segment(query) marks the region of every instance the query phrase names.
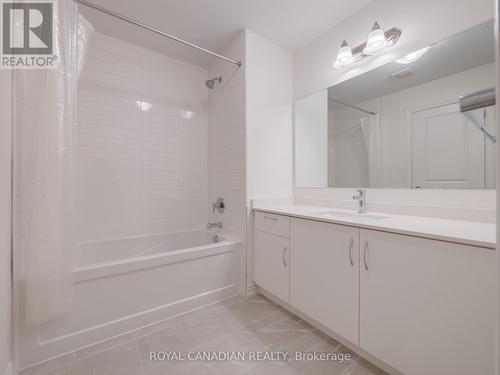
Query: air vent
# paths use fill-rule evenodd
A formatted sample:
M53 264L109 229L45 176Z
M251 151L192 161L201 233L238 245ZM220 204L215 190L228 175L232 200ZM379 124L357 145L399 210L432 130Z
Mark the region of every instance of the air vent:
M406 68L404 69L399 71L392 74L392 78L396 79L400 79L413 75L413 73L410 69Z

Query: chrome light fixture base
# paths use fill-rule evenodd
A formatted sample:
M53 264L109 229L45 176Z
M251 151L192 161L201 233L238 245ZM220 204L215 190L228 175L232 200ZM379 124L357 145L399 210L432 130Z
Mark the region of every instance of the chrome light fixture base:
M338 52L337 58L332 66L337 69L341 69L353 64L361 61L373 55L374 54L368 54L364 52L367 44L366 42L357 46L351 50L348 46L345 39L341 47ZM394 27L384 32L386 43L383 49L390 47L397 43L402 33L401 30ZM349 49L349 62L342 62L340 58L347 54L347 49ZM375 22L374 29L376 26L376 30L380 30L380 26Z
M396 28L392 28L384 32L387 43L386 48L390 47L397 43L402 33L400 29ZM359 45L352 49L353 61L351 62L355 63L363 60L371 56L364 53L363 52L366 46L366 42Z

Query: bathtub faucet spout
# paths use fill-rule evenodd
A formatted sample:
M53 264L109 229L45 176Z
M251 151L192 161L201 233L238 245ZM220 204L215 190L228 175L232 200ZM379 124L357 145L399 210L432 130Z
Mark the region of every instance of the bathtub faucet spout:
M207 225L207 229L216 228L222 229L221 228L223 227L223 223L222 222L218 222L212 223L209 222Z

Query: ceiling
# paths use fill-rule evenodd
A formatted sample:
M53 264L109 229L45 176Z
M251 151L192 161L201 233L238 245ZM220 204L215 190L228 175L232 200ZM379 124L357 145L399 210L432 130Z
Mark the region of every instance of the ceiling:
M219 53L223 51L241 29L246 28L279 45L290 50L299 48L309 43L330 28L368 4L372 0L196 0L90 0L94 3ZM92 24L97 31L203 67L207 67L213 61L212 57L117 19L80 4L80 10Z
M494 62L495 58L494 23L489 21L462 32L436 43L418 60L408 65L404 65L392 62L331 87L327 90L329 97L349 104L357 104L378 97L464 71L475 67ZM391 75L406 68L410 70L411 75L400 79L394 79Z

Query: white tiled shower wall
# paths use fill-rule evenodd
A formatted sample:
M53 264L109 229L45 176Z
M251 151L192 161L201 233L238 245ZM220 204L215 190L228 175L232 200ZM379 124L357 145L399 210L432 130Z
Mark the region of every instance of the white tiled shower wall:
M179 231L200 228L207 223L207 90L204 83L207 75L206 70L95 32L90 41L87 58L80 81L78 92L77 158L76 162L77 216L75 226L80 240L86 240L163 232Z
M211 221L223 221L225 231L235 236L245 244L246 238L246 154L245 91L245 64L241 67L218 60L213 63L208 70L210 77L222 76L222 83L216 85L210 93L209 103L208 160L208 186L209 196L208 203L209 217ZM226 56L241 61L245 61L245 35L243 30L222 53ZM225 213L212 212L212 203L219 197L224 197L226 204Z

